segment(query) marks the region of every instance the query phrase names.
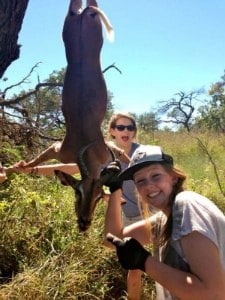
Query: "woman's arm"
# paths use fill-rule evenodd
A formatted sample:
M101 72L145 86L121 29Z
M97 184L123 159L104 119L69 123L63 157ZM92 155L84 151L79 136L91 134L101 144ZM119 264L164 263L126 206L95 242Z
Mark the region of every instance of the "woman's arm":
M121 169L118 161L110 163L107 167L103 169L100 176L103 184L109 187L111 193L109 197L108 204L105 217L105 237L104 242L108 247L112 248L112 244L107 239L107 234L110 233L118 237L122 238L126 236L134 237L139 240L141 244L149 243L150 231L150 227L145 225L148 223L144 220L131 225L124 228L122 221L122 213L121 206L124 202L124 199L122 197L122 182L119 178L118 175Z
M78 165L74 163L66 164L58 164L46 165L42 165L34 167L29 167L23 166L22 162L21 162L11 167L10 168L10 172L15 172L22 173L39 175L50 176L54 176L55 174L55 170L59 170L65 173L72 175L77 174L79 173L79 169Z
M106 211L105 218L105 224L104 229L105 233L104 235L105 239L104 240L104 244L110 248L114 248L113 247L111 243L107 241L106 236L108 232L110 232L122 238L123 224L122 225L121 211L122 191L123 190L119 189L109 195L109 198L107 202L108 204Z
M171 267L159 261L153 257L149 256L146 261L145 266L145 271L151 278L159 283L180 299L185 300L197 300L201 299L208 300L223 300L225 293L225 272L223 269L218 249L213 242L198 232L192 232L181 239L181 245L192 273L187 273Z
M105 217L105 242L104 240L105 245L111 248L113 247L111 243L107 241L106 236L109 232L112 234L117 236L121 238L129 236L129 237L133 237L139 241L142 245L150 243L150 229L147 225L146 220L142 220L125 227L123 227L122 218L122 212L121 205L123 205L122 190L118 189L113 193L109 197L108 204Z
M190 268L190 272L186 272L170 266L160 261L156 258L151 256L136 239L124 239L122 240L115 236L111 235L107 236L108 240L114 244L117 248L117 255L122 266L127 269L140 269L145 271L152 279L160 284L178 299L185 300L197 300L201 299L208 300L224 300L225 290L225 273L217 246L209 239L198 232L195 231L181 238L181 245Z
M78 165L74 163L70 163L72 164L60 164L48 165L38 166L31 168L33 174L49 176L54 176L55 174L55 170L59 170L63 172L68 174L73 175L80 173Z

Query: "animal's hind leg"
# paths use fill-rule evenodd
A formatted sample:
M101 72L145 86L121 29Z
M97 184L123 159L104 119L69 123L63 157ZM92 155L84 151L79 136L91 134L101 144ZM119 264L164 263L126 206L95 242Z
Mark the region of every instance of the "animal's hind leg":
M70 4L69 11L75 13L73 14L77 14L81 13L82 9L82 0L71 0Z
M96 1L94 0L87 0L86 2L86 6L94 6L98 7L98 5Z

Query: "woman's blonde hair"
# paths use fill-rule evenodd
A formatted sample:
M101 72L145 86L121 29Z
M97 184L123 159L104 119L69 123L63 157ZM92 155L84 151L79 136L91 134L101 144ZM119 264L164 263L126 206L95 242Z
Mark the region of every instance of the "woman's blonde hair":
M136 134L137 130L137 126L135 118L130 114L128 113L115 113L117 114L113 114L109 122L108 128L108 132L109 136L110 137L114 139L115 137L112 135L111 134L110 129L115 128L117 124L117 121L121 118L125 118L129 119L132 123L132 124L135 128L135 133L134 137Z

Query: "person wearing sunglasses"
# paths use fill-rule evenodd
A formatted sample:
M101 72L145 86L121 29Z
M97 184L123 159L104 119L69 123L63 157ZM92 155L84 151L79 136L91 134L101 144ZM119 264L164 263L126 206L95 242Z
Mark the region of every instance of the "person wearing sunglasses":
M107 178L105 185L110 187L111 193L105 219L105 235L109 247L115 247L121 265L126 269L141 269L156 282L157 299L162 300L197 300L201 299L214 300L225 300L225 215L214 203L204 196L192 191L184 190L184 183L187 177L183 172L175 167L172 156L166 153L158 146L143 145L135 151L127 168L120 173L119 163L111 165L110 172L111 176ZM139 200L145 212L150 204L159 211L152 216L147 215L143 220L129 226L124 227L119 216L121 210L120 199L122 195L122 181L133 180L139 195ZM109 166L105 168L104 173L109 170ZM150 250L142 245L151 246Z
M109 136L109 140L111 139L116 146L125 151L125 152L130 158L136 149L141 145L134 141L136 137L137 131L137 126L135 118L131 114L127 113L116 113L112 115L112 116L109 122L108 129ZM124 223L127 225L135 221L140 218L140 213L136 196L136 193L134 193L135 188L133 182L132 181L124 183L123 188L123 195L125 203L122 207ZM124 163L120 161L122 169L127 168L128 164Z
M135 118L131 115L127 113L116 113L112 115L112 116L108 126L108 130L110 138L112 139L116 146L124 150L127 155L131 157L136 149L141 145L134 141L137 133L137 126ZM122 213L123 225L126 226L135 222L141 219L141 214L138 205L136 190L133 181L130 180L123 183L122 191L123 203L126 202L122 206ZM141 282L142 272L139 270L129 270L127 277L127 291L129 299L140 299L141 293ZM128 164L124 163L120 161L122 169L127 169Z

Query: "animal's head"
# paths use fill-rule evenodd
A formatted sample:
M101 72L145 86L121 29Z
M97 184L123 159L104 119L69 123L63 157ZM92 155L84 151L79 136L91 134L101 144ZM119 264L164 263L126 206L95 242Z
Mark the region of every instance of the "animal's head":
M55 174L61 181L63 185L71 186L74 190L76 199L75 200L75 210L77 217L78 226L81 231L86 231L89 227L91 223L94 212L97 204L100 199L104 197L104 192L102 186L103 184L100 175L102 165L97 161L93 151L93 146L96 145L97 141L92 141L94 142L89 143L81 148L77 155L77 163L79 167L81 176L81 180L79 180L70 175L55 169ZM108 156L112 155L112 160L115 161L115 156L112 150L108 147ZM89 152L89 156L87 155Z
M91 224L92 218L98 201L102 198L104 193L102 187L100 180L88 177L84 178L81 180L76 179L70 175L60 171L56 170L55 173L60 180L63 185L71 186L75 193L75 211L76 213L78 226L80 231L86 231Z
M74 59L79 59L85 54L86 60L89 54L90 57L97 57L99 54L103 43L102 28L102 22L105 26L108 38L113 39L113 30L111 25L109 21L103 12L99 9L96 0L87 0L86 7L84 10L82 7L82 0L71 0L68 13L65 20L63 30L63 39L65 44L67 59L70 63Z

